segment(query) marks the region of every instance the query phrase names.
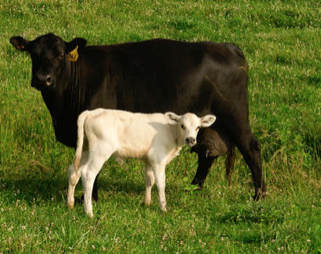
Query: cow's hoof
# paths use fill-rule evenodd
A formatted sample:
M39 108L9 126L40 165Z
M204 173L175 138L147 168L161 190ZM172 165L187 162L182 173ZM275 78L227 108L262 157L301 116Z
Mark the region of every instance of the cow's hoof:
M194 179L191 184L194 185L196 185L197 188L194 189L201 191L199 190L202 190L204 181L200 181L196 179Z
M267 196L268 196L268 192L267 191L263 191L263 193L260 189L258 190L257 190L254 197L253 198L255 201L262 200Z

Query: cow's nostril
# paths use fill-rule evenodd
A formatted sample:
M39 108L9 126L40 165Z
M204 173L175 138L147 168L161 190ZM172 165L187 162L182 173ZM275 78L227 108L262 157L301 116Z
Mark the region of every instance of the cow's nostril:
M52 84L52 79L50 75L49 74L46 78L46 85L49 86Z

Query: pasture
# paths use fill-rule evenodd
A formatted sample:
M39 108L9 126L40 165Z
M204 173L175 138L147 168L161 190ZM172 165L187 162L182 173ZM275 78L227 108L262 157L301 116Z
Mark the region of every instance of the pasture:
M0 253L245 253L321 253L321 28L320 18L321 2L317 0L280 1L248 0L223 1L115 0L107 1L55 0L1 0L0 7ZM196 172L197 157L186 148L166 169L166 195L168 203L168 213L161 213L156 188L152 192L152 203L149 208L142 205L145 187L143 163L137 160L129 160L123 166L111 160L104 166L99 181L99 202L94 205L94 218L90 219L84 213L80 199L82 192L81 182L77 186L75 207L72 211L66 207L67 184L67 169L74 157L74 150L66 147L56 141L50 115L38 91L30 87L31 71L31 61L29 55L16 51L9 42L10 37L18 35L31 39L50 31L69 41L76 37L83 37L91 44L110 44L156 38L166 38L188 41L200 41L233 42L242 49L250 66L249 79L249 102L251 127L262 148L263 168L269 194L264 201L253 202L254 189L250 171L239 152L237 153L232 185L228 186L225 176L224 158L219 158L214 164L202 191L198 191L190 184Z

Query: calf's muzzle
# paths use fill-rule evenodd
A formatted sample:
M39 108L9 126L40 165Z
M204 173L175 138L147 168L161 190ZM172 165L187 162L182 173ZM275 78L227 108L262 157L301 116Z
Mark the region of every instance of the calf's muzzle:
M190 146L194 146L196 143L196 139L193 137L187 137L185 140L186 145Z

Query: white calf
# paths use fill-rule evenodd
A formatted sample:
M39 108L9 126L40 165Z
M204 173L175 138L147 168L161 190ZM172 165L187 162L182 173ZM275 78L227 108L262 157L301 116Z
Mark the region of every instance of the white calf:
M116 110L97 109L92 111L86 111L81 114L78 119L78 141L74 163L69 168L69 183L67 205L73 208L74 204L74 193L75 187L81 175L84 191L84 210L91 217L93 216L91 199L94 180L104 164L111 156L117 159L136 158L142 159L145 163L145 176L146 190L144 202L149 205L151 201L151 188L155 182L158 189L161 210L166 211L165 186L165 167L172 159L178 155L181 148L184 144L191 146L196 145L196 138L199 128L204 127L209 127L215 121L216 117L211 114L199 119L196 115L189 113L179 116L173 113L169 112L165 114L147 114L133 113ZM84 139L87 141L84 147Z

